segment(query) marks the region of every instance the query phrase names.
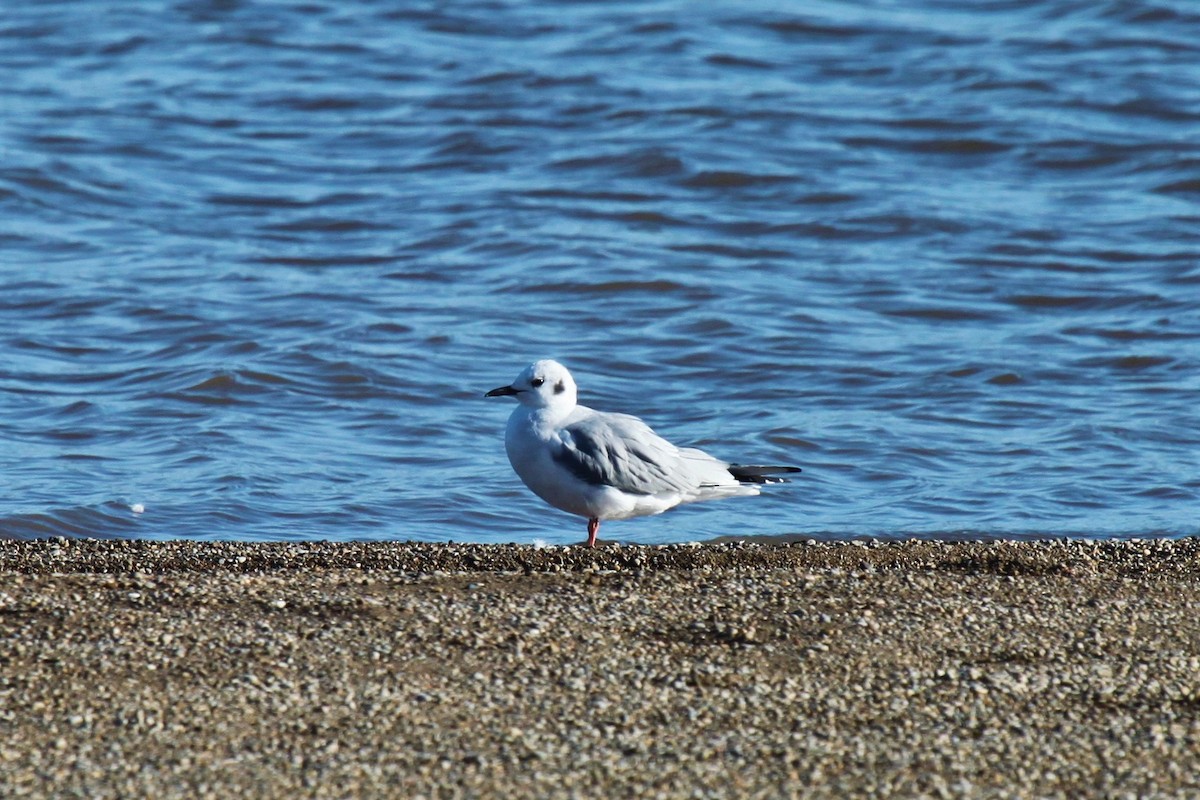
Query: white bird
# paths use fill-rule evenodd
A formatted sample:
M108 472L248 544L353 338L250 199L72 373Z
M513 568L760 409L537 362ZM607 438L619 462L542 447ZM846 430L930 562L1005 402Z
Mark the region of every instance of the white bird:
M514 396L520 404L508 420L505 437L506 451L514 470L529 488L551 506L588 519L588 546L594 547L600 521L658 514L681 504L733 496L759 494L760 484L786 482L775 474L800 472L799 467L731 465L695 448L679 448L662 438L636 416L598 411L577 404L576 384L566 368L554 360L540 360L526 367L512 384L488 391L485 397Z

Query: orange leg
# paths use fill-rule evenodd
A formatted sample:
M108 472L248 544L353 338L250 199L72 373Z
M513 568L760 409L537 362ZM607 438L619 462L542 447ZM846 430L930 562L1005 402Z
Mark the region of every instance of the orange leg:
M587 546L592 548L596 547L596 538L600 525L600 520L597 518L591 518L588 522L588 537Z

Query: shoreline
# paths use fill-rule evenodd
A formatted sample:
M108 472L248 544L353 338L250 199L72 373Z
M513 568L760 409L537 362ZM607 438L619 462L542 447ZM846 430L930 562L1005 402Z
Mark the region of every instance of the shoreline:
M1200 748L1200 539L661 545L587 548L413 543L262 543L57 540L0 541L0 796L575 796L1096 796L1200 793L1193 763Z
M733 540L652 545L604 543L593 549L578 545L534 545L404 541L277 541L94 539L57 537L42 539L0 539L0 572L206 572L265 573L309 569L353 569L410 573L520 573L642 570L775 569L802 567L942 570L958 570L1007 574L1078 569L1129 577L1200 575L1200 537L1108 539L1066 538L973 540L887 539L826 540L804 539Z

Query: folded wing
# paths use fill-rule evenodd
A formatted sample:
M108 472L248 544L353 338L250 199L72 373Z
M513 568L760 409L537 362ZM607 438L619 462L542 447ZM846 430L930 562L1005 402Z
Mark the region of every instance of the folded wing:
M668 493L688 494L697 490L697 482L689 465L681 458L679 449L655 433L641 420L627 415L594 413L559 430L559 445L552 454L554 460L584 482L597 486L609 486L630 494L653 495Z

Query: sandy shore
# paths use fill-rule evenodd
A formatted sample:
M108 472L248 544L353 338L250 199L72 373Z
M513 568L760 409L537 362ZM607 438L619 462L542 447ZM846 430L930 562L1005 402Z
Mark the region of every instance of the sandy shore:
M833 797L860 796L1039 797L1200 796L1200 546L1196 540L1086 543L716 545L579 549L479 545L149 543L58 541L0 543L0 797Z

